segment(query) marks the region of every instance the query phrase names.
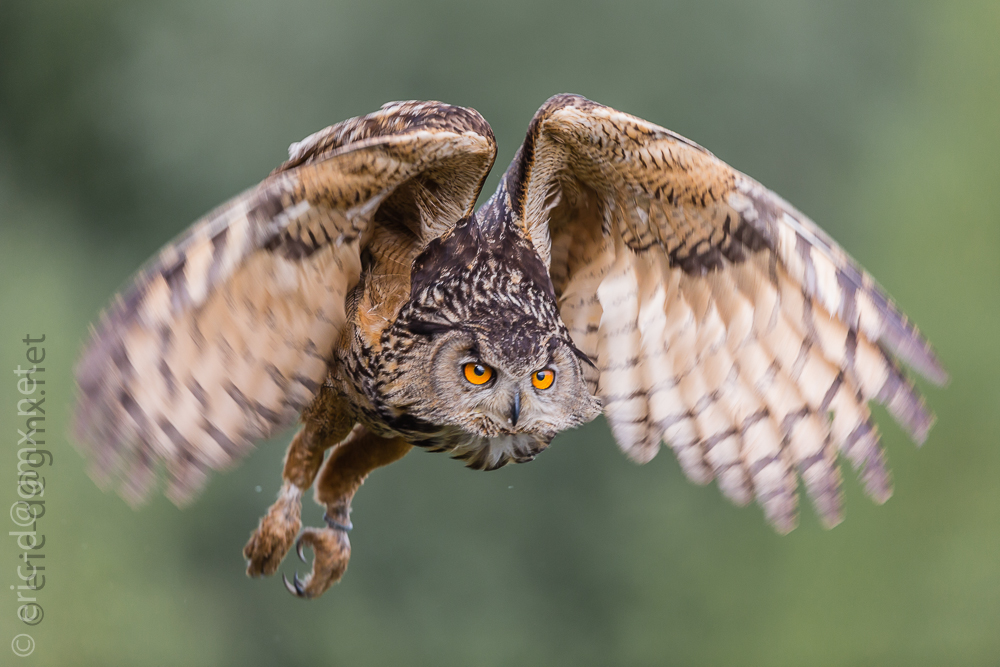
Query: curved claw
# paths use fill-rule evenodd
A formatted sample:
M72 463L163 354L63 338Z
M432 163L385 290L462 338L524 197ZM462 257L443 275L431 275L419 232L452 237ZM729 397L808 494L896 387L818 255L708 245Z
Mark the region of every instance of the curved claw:
M299 598L310 599L319 597L342 577L346 569L350 556L350 543L346 533L341 530L332 528L306 528L295 542L296 551L300 559L307 563L303 549L308 546L313 550L313 560L310 573L302 580L295 572L291 582L283 575L284 585L289 592Z
M296 547L296 552L300 560L304 563L308 563L308 562L303 553L304 544L301 536L296 540L295 549Z
M289 592L297 597L304 598L306 597L303 590L302 585L298 577L297 572L293 574L294 584L288 580L286 576L282 574L283 583Z

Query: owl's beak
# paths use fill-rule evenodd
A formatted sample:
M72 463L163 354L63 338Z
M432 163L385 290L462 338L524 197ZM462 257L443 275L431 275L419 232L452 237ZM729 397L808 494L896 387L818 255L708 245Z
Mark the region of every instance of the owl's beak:
M520 391L517 391L514 396L514 400L512 406L510 415L511 425L515 427L519 419L521 400L520 395Z

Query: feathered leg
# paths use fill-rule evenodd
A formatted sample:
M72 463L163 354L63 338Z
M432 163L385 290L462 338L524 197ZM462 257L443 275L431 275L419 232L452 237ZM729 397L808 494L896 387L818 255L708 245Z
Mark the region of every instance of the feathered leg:
M329 526L322 528L305 528L295 546L301 559L303 546L310 546L314 552L312 572L302 581L295 575L292 582L286 581L286 586L296 596L310 598L318 597L341 578L346 570L350 556L350 543L346 532L352 528L349 516L352 497L371 471L400 459L411 449L411 445L400 438L384 439L371 433L358 425L346 440L335 448L326 461L316 486L315 500L326 508L325 520Z
M303 415L304 426L294 437L287 450L282 476L283 484L276 500L262 518L242 552L247 561L247 574L253 577L274 574L301 528L301 499L303 492L311 486L322 464L325 451L340 442L350 434L353 422L337 404L327 392L323 392Z

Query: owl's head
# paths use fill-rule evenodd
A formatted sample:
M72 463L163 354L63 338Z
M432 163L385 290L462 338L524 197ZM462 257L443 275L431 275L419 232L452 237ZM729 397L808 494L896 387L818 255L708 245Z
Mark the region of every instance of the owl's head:
M473 436L488 438L517 434L532 435L545 446L559 432L594 419L600 412L599 402L591 395L583 374L583 357L563 331L546 329L541 322L522 317L503 319L503 312L491 323L476 321L459 326L443 327L424 323L413 327L421 339L412 351L426 362L410 370L408 380L423 398L410 404L410 414L433 424L458 426Z
M600 412L600 402L590 393L582 367L591 361L576 347L560 317L552 284L546 268L530 244L520 235L481 221L463 221L445 238L434 240L414 263L410 301L405 304L389 332L386 347L397 350L391 369L382 369L394 378L382 386L382 404L393 414L383 415L389 423L409 424L419 443L421 428L430 433L430 445L467 459L473 468L494 468L509 460L527 460L550 443L557 433L594 419Z

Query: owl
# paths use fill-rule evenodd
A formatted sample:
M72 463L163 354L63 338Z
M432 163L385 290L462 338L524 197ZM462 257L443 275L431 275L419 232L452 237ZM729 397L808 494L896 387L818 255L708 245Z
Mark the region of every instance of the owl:
M702 485L714 479L722 493L740 506L756 500L768 521L782 534L795 527L800 480L826 526L842 521L840 458L848 459L876 503L891 494L890 477L868 403L881 403L917 443L924 441L934 420L900 363L940 385L948 376L925 340L875 281L814 223L778 196L678 133L568 93L550 98L532 118L525 139L492 197L476 211L474 205L497 153L492 129L475 110L433 102L399 102L329 127L291 146L289 159L260 183L209 213L161 251L105 310L77 364L76 437L99 483L116 486L132 504L142 501L163 476L169 498L183 505L202 487L210 470L225 469L248 453L253 443L300 420L284 460L280 492L243 549L249 576L272 575L290 548L313 550L311 571L284 583L295 596L316 598L342 577L350 559L351 499L369 473L404 456L413 446L450 454L478 471L531 461L561 432L605 415L618 446L635 462L648 462L666 442L689 479ZM312 486L326 525L301 528L302 495Z

